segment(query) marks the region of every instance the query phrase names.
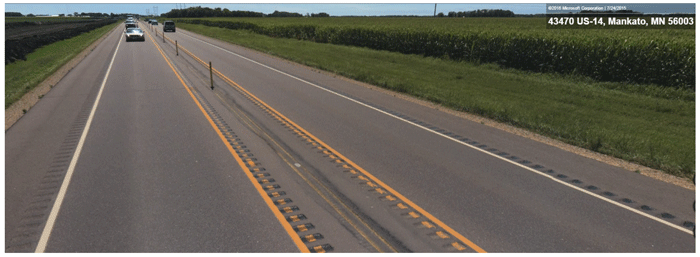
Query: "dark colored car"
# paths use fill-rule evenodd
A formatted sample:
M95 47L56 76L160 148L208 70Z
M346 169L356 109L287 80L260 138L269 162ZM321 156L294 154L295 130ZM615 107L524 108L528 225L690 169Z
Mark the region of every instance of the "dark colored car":
M172 21L166 21L162 24L164 24L163 29L164 32L169 31L176 32L176 30L175 23Z

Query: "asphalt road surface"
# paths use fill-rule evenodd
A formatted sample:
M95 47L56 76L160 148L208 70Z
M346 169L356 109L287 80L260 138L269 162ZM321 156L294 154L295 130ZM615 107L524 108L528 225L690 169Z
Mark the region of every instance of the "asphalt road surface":
M145 42L125 42L121 29L117 29L5 133L5 252L694 252L695 192L631 172L487 126L344 79L182 30L162 36L162 26L141 25L148 31Z

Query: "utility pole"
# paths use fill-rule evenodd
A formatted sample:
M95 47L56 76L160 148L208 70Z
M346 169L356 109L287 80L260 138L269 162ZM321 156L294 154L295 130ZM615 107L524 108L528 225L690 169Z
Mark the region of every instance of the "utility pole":
M434 18L436 16L436 12L437 4L435 4L434 13Z

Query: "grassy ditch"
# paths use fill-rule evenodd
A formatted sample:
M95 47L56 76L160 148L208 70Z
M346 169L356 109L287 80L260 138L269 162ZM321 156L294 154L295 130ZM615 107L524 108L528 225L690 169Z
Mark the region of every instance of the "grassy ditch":
M652 85L636 85L608 82L598 82L585 77L568 75L536 73L501 68L494 64L478 65L469 63L355 47L316 43L291 39L271 38L246 31L179 23L179 27L204 35L254 49L351 78L432 101L457 110L473 113L526 129L575 145L658 169L677 176L689 178L693 176L695 164L695 111L694 92L690 90L657 87Z
M113 24L101 27L89 32L39 48L26 56L27 61L19 60L5 66L5 108L7 108L20 99L25 94L30 91L91 44L118 25L118 22Z

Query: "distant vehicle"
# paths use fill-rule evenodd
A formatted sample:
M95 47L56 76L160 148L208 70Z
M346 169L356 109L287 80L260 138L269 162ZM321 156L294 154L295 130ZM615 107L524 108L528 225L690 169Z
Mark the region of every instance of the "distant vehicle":
M162 24L164 24L163 28L163 32L169 31L176 32L176 30L175 23L172 21L166 21Z
M149 18L145 18L144 20L145 22L149 22L151 20Z
M127 43L129 41L137 40L141 41L145 41L144 32L139 28L128 28L126 31L125 35Z
M150 23L152 25L158 25L158 21L156 20L151 20Z
M134 28L138 28L138 25L136 23L132 22L129 22L125 24L125 29Z

